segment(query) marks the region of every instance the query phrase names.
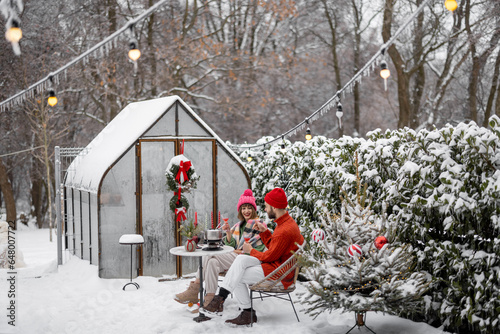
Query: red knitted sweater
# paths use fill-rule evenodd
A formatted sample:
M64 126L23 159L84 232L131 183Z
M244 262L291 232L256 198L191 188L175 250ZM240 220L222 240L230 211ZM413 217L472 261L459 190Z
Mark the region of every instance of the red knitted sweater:
M292 255L292 251L296 251L298 248L297 244L301 244L304 242L304 238L300 233L299 227L292 217L287 213L274 221L278 224L273 233L268 230L260 233L261 239L267 248L266 252L260 252L254 249L251 250L250 255L255 257L260 260L264 273L266 276L283 263ZM285 289L293 283L294 273L293 271L286 278L281 281Z

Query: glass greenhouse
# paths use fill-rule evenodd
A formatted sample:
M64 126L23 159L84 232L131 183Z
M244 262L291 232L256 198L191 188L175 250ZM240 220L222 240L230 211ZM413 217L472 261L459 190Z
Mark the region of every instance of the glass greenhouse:
M137 247L133 261L134 272L140 275L160 277L168 275L179 275L194 272L198 263L197 258L179 258L169 253L169 249L184 244L177 230L179 223L168 205L174 195L166 185L165 171L171 159L180 153L180 144L184 141L184 156L189 159L200 178L196 189L184 195L190 204L187 214L188 220L192 220L197 212L198 223L210 225L212 212L216 221L219 212L228 216L233 224L237 221L236 203L243 191L251 186L248 174L239 158L178 95L130 104L113 119L72 162L63 181L63 217L65 247L73 254L99 267L99 276L103 278L130 278L130 246L121 245L118 241L122 234L142 234L145 241L143 247Z

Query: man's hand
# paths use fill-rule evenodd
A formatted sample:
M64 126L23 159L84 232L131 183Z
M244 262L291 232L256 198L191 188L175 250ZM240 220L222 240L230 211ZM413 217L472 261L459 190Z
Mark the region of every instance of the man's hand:
M242 247L243 253L250 254L250 252L252 249L253 248L250 243L246 242L243 245L243 249Z
M266 231L267 230L267 226L266 225L261 223L262 222L257 222L256 224L259 231L262 232Z

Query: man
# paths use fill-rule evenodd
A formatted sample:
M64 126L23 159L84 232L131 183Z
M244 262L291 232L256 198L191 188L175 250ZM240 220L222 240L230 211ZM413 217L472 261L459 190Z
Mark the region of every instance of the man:
M224 302L228 295L233 293L242 311L237 318L225 322L238 325L250 325L252 313L254 322L257 322L257 317L251 305L248 286L258 282L287 260L304 240L296 223L286 210L288 204L286 195L283 189L275 188L265 196L265 209L270 219L275 219L277 226L272 234L264 224L258 223L261 239L266 246L268 250L264 252L256 251L248 242L243 245L243 254L236 257L219 288L219 292L207 306L203 308L206 313L218 315L222 314ZM294 273L292 271L281 283L285 289L293 282Z

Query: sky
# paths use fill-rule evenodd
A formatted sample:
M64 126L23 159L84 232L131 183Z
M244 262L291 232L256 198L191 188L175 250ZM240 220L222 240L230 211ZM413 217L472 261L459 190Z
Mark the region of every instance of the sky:
M128 285L126 292L121 289L130 279L102 279L98 277L98 267L67 253L63 255L63 265L57 266L57 242L54 234L53 242L49 242L49 230L21 226L15 235L15 241L27 267L14 270L0 269L0 313L0 333L58 333L78 334L89 333L172 333L270 333L303 334L310 333L327 334L345 333L355 324L354 313L337 310L323 313L315 319L305 314L303 305L297 302L296 294L306 290L302 282L292 295L301 322L297 322L290 303L274 298L253 302L259 321L252 327L231 327L223 321L236 317L239 313L236 301L230 297L226 301L223 315L202 323L193 322L194 315L190 313L187 306L174 301L174 295L184 290L190 282L189 278L164 277L173 280L159 282L159 278L142 276L133 280L141 286L138 290ZM448 332L420 323L381 313L367 312L366 325L377 333L392 334L435 334ZM15 327L8 324L8 307L13 300L15 307ZM371 333L366 327L352 329L351 333ZM14 290L8 283L15 276ZM9 298L8 291L14 291L15 297Z

